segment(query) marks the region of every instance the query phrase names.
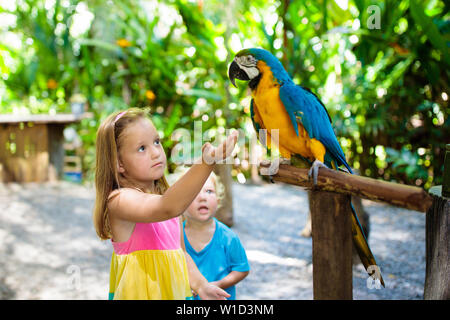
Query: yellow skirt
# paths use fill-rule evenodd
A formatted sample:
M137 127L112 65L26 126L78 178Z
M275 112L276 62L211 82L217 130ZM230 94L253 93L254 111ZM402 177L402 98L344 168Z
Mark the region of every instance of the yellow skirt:
M185 256L181 248L174 250L142 250L122 255L112 254L111 263L110 280L109 299L128 300L179 300L192 299L192 295L189 283L187 267Z

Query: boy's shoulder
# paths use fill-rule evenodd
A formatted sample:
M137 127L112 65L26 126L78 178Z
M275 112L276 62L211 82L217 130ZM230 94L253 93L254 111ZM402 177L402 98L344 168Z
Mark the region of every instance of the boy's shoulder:
M230 239L230 240L234 238L238 238L237 234L229 227L220 221L218 219L214 218L216 222L217 227L220 232L222 236L222 237Z

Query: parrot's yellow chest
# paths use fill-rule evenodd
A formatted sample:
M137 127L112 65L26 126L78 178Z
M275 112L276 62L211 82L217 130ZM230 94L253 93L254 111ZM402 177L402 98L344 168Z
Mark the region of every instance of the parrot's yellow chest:
M291 154L299 154L304 157L311 159L315 159L311 149L311 140L300 122L298 126L299 136L297 136L289 116L279 96L279 90L280 86L273 77L271 70L263 61L258 61L258 68L262 74L262 76L256 88L252 93L254 104L255 121L259 123L261 127L268 130L268 140L272 134L272 130L279 130L279 150L282 157L290 159ZM270 147L270 140L267 145Z

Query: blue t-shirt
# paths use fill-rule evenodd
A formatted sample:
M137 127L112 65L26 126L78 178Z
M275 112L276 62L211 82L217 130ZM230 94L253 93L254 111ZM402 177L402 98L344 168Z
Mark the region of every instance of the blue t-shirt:
M245 251L237 235L227 226L213 217L216 224L214 235L208 244L199 252L195 251L190 244L184 231L184 239L186 250L192 258L199 270L208 282L217 281L222 279L232 271L246 272L250 270L249 265ZM230 294L229 300L235 300L236 294L235 285L224 290ZM183 222L183 232L184 230L185 222ZM195 299L199 300L198 294Z

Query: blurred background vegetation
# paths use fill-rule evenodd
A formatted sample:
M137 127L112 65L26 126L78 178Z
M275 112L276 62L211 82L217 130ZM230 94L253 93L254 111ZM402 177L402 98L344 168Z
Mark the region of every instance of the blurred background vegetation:
M86 99L88 110L93 116L74 125L83 143L83 169L88 181L93 177L96 130L101 120L111 112L132 106L151 107L155 124L163 138L166 152L169 156L174 145L171 133L178 128L193 130L193 122L198 119L211 138L222 134L229 128L241 128L251 137L253 129L249 121L249 90L243 82L238 83L238 89L231 86L227 76L227 67L236 52L243 48L261 47L271 51L279 58L297 83L310 88L322 99L332 117L335 131L350 163L364 175L428 188L442 182L445 143L450 143L449 96L450 35L449 2L434 0L338 0L296 1L230 0L130 0L112 1L88 0L0 0L0 113L28 114L47 113L69 113L71 100ZM231 174L242 182L251 175L248 160L236 162Z

